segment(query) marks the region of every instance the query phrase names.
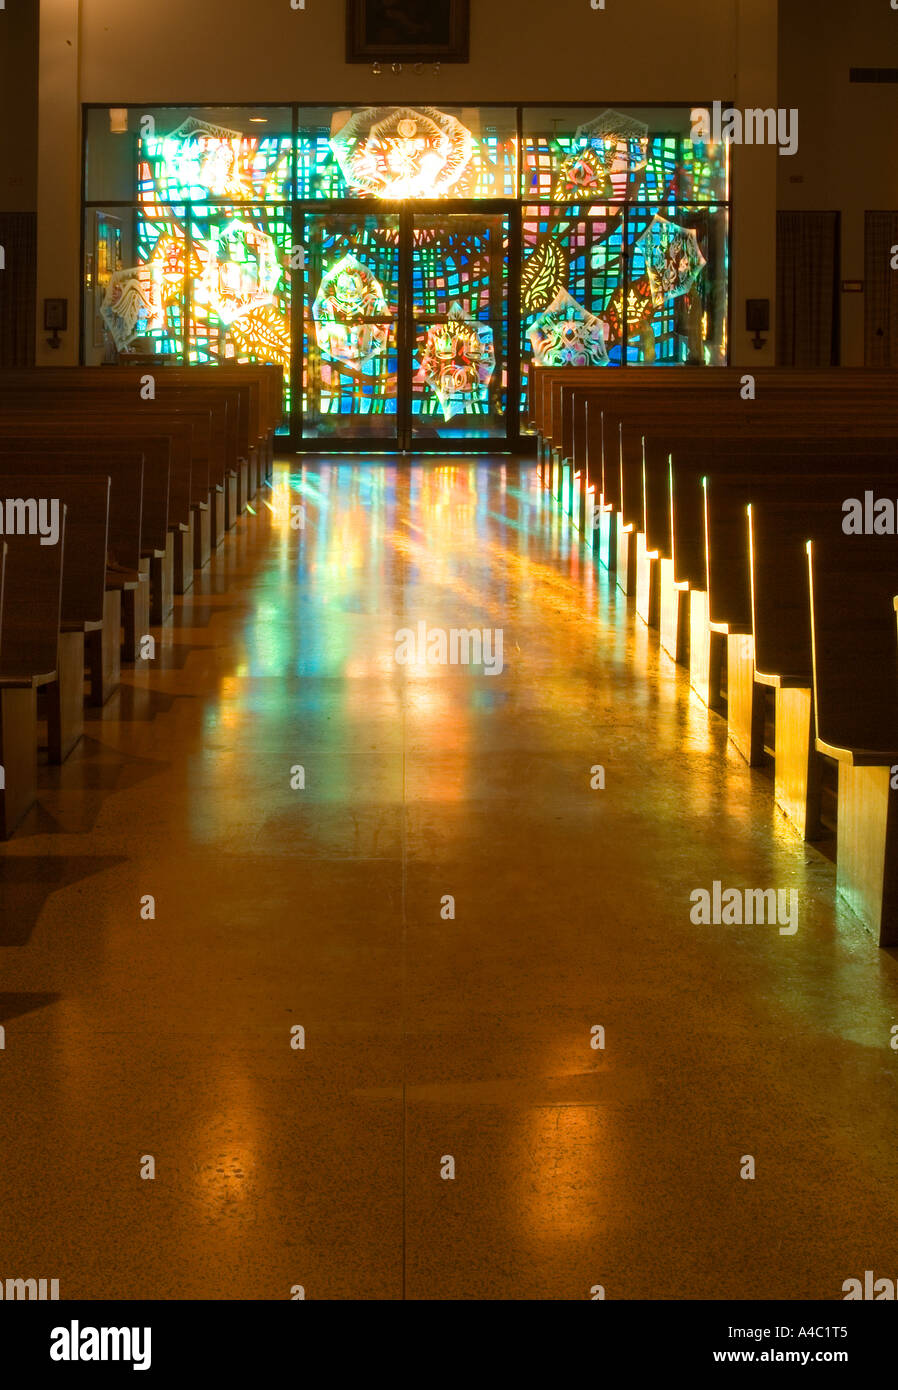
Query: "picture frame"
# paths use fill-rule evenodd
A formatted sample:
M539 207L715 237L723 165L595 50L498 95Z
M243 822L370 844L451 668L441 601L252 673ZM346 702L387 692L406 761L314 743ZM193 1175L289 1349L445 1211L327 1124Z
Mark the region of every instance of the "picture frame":
M469 57L470 0L347 0L347 34L346 57L348 63L400 62L405 63L467 63Z

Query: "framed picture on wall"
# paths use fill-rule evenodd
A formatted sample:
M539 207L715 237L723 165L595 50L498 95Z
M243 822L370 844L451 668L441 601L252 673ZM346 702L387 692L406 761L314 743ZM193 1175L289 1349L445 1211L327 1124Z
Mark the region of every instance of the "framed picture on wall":
M467 62L469 57L469 0L347 0L347 61L352 63L395 62Z
M106 289L113 274L123 268L122 251L122 225L120 219L98 209L95 215L95 248L93 258L94 282L94 323L93 346L102 347L105 341L105 327L99 312L106 294Z

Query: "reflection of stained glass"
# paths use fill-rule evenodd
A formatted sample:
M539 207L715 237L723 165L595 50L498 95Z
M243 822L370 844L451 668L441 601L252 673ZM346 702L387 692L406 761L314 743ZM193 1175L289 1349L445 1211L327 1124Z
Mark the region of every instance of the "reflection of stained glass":
M546 307L565 286L567 273L567 262L560 244L551 240L544 240L532 253L523 266L521 281L521 291L522 307L526 313L532 313Z
M462 306L455 302L445 323L433 324L428 331L421 357L420 378L428 383L439 401L445 420L464 413L486 413L488 409L488 388L496 363L492 328L466 317Z
M532 346L534 361L539 365L558 367L567 366L595 366L607 364L604 326L601 320L579 304L563 289L549 307L538 315L528 334Z
M153 327L159 327L159 304L154 299L152 276L140 267L131 267L114 273L108 280L104 299L100 308L100 316L118 351L125 351L135 338L143 336Z
M643 276L630 285L626 294L626 323L628 340L633 341L645 337L642 347L646 358L654 359L654 344L651 334L651 322L654 310L653 297L648 277ZM622 318L622 307L624 300L624 291L622 285L610 299L602 315L609 328L609 346L621 345L623 339Z
M688 293L707 260L698 246L696 230L678 225L657 213L642 238L648 276L656 306L660 307L665 298L674 298Z

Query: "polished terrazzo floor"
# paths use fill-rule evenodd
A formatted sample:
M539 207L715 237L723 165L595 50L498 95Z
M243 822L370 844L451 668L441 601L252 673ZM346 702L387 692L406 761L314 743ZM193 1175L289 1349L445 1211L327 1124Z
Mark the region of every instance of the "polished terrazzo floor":
M599 1284L608 1298L839 1298L846 1277L898 1276L896 1106L898 965L834 899L834 867L782 829L764 773L749 772L674 668L544 495L530 464L457 460L427 466L292 460L277 465L273 502L244 517L160 635L155 661L126 680L63 769L44 770L40 804L0 854L0 1023L0 1277L58 1277L62 1298L288 1299L299 1284L309 1299L588 1299ZM717 879L725 886L799 888L800 928L693 926L689 893ZM427 627L503 629L504 671L395 662L397 629ZM305 530L290 529L289 498L305 505ZM755 1180L739 1177L745 1154L755 1158ZM589 786L595 764L605 767L604 791ZM140 917L143 896L155 897L155 920ZM594 1025L605 1028L605 1050L590 1046ZM305 1028L305 1049L290 1047L294 1026Z

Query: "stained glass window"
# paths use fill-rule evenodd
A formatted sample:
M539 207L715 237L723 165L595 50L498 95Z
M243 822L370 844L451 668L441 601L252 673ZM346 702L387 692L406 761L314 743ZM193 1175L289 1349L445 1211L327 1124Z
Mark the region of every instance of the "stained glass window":
M210 207L193 205L189 225L190 264L186 282L187 362L275 363L284 367L289 402L291 337L290 332L291 288L290 258L292 245L291 216L289 207Z
M138 199L143 202L156 203L210 200L278 202L292 196L293 141L289 135L258 138L190 117L168 135L139 139Z
M297 196L301 199L358 198L432 198L474 199L517 196L517 148L515 111L507 108L441 108L411 105L366 107L354 109L304 108L300 115L297 148Z
M559 108L531 108L524 111L522 153L522 195L525 200L562 202L603 201L654 202L721 201L727 198L728 174L727 145L692 142L688 108L616 111L610 108L596 113Z
M525 199L539 197L541 203L523 207L523 259L521 288L523 389L530 361L552 365L720 364L726 361L727 212L720 202L728 192L728 147L692 141L688 108L590 112L540 108L523 112L522 191Z
M690 108L467 108L409 104L360 107L164 108L87 111L83 357L88 362L145 354L183 362L278 362L286 371L285 421L301 437L380 441L504 437L519 404L508 400L508 384L519 379L525 392L530 363L611 367L672 363L712 365L726 363L729 200L728 146L691 139ZM290 390L292 361L302 362L301 390ZM292 317L292 286L302 287L302 312ZM520 342L508 342L511 317L520 319Z

